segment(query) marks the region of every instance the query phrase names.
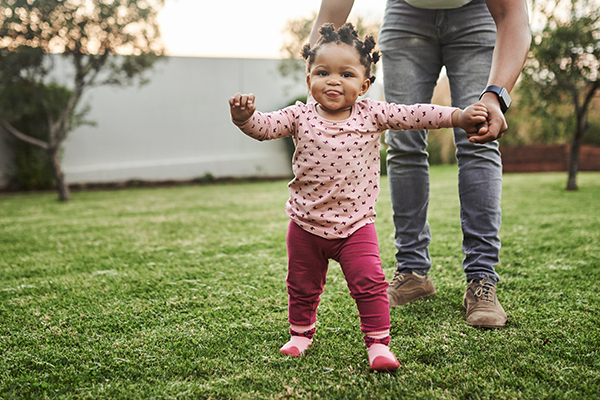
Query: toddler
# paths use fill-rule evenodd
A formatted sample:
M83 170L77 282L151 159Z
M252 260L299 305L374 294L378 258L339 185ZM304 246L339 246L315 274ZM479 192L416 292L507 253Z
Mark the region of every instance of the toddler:
M483 105L475 104L463 110L427 104L407 106L358 98L366 93L374 79L371 75L371 65L379 60L379 53L373 50L376 42L369 36L362 42L352 24L347 23L336 32L332 24L324 24L320 30L321 37L312 49L307 44L302 51L306 62L308 91L316 103L294 105L271 113L256 112L254 94L238 94L229 99L232 121L245 134L259 141L292 136L295 144L293 163L294 179L289 183L290 197L285 207L290 220L287 236L288 263L287 290L289 297L288 316L291 338L279 351L294 358L304 354L311 344L315 333L316 312L325 284L329 258L338 261L346 279L351 295L357 306L371 370L384 371L397 369L400 365L390 349L390 319L386 280L382 269L377 238L374 226L376 201L379 191L380 167L379 142L381 132L388 129L402 130L460 127L471 132L484 131L488 111Z

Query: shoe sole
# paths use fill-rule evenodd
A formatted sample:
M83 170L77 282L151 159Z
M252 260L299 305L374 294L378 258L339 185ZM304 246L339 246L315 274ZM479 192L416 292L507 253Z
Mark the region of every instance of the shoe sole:
M477 325L466 322L468 325L477 328L496 329L505 327L506 323L502 325L498 325L482 324L477 324Z
M474 325L470 324L467 322L468 325L475 328L494 329L500 329L505 327L505 325Z
M401 304L391 305L391 301L390 304L390 308L394 308L403 306L409 303L429 298L437 295L437 291L433 293L429 294L418 297L406 302ZM388 297L389 299L389 295L388 293Z

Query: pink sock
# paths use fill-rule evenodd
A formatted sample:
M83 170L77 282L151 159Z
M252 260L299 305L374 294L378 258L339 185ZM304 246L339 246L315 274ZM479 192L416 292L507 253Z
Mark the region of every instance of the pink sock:
M312 339L316 329L314 323L308 326L303 326L291 325L290 328L291 339L280 349L280 354L290 355L295 358L300 355L304 355L304 353L309 347L312 343Z
M392 371L397 369L400 365L393 353L389 349L389 343L391 338L389 334L389 330L386 331L366 333L364 338L368 353L370 369L376 371Z

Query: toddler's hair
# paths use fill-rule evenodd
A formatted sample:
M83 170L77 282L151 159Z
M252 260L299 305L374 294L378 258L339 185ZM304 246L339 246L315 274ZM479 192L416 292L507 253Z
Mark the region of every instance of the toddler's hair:
M370 80L372 84L375 80L375 76L371 76L371 66L379 60L380 56L378 51L372 51L375 47L376 43L372 36L366 36L364 42L358 38L358 34L352 23L346 23L340 27L337 33L332 23L326 23L321 26L319 32L322 35L312 49L308 43L302 48L302 55L306 62L307 71L309 71L315 59L317 53L324 44L331 43L342 43L347 44L355 48L358 52L360 56L360 63L366 68L366 75Z

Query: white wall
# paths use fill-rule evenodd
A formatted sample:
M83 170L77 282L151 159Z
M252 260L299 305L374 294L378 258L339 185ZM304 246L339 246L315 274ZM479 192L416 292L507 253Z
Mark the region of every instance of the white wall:
M115 88L107 87L95 88L86 93L82 102L92 106L87 118L97 123L97 127L83 126L70 133L65 143L62 164L68 183L93 183L125 181L135 179L155 181L192 179L211 174L216 177L287 176L291 174L291 160L283 141L259 142L245 136L230 122L228 98L238 91L256 93L258 110L270 111L284 107L292 99L305 93L305 84L282 79L277 71L278 59L245 59L170 57L164 62L159 63L152 75L150 83L142 87ZM5 185L10 171L7 149L0 149L0 186ZM3 139L0 146L5 147Z
M303 92L304 86L298 83L294 92L286 94L284 88L289 82L283 82L277 71L277 60L256 59L190 58L170 57L167 62L159 65L149 84L141 88L124 89L103 87L90 91L88 98L92 108L89 118L98 122L98 127L83 127L71 133L65 144L63 166L68 183L124 181L131 179L153 180L192 179L209 173L216 177L273 176L287 176L291 174L290 158L282 141L258 142L245 136L230 122L228 98L238 91L256 93L259 110L270 111L285 106L289 100Z

